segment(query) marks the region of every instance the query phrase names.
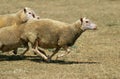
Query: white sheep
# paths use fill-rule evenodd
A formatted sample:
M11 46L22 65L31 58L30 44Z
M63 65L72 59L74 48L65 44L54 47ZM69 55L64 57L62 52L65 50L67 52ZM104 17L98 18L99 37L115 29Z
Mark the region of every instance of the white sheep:
M92 23L89 19L85 18L82 18L80 19L75 22L71 24L66 23L54 20L48 19L41 19L36 21L32 21L32 22L26 24L24 29L24 33L22 34L21 39L22 39L27 42L30 42L33 47L33 51L40 54L45 60L50 60L62 47L65 51L66 49L67 54L69 53L70 52L69 47L73 45L74 45L75 42L81 34L87 30L95 30L96 28L96 24ZM56 48L55 50L51 56L48 56L44 53L40 52L40 49L39 51L38 47L45 48L45 49L52 48ZM57 56L60 57L66 55L66 54L61 54L63 55Z
M3 29L1 29L1 28L3 28L3 27L14 26L15 23L18 27L20 24L26 23L28 21L39 19L40 17L36 15L36 13L31 8L26 7L22 9L15 13L11 14L0 15L0 29L3 31L7 32L7 30L3 30ZM17 54L17 49L13 51L14 54ZM9 29L9 28L5 28L5 29ZM5 38L1 35L1 37ZM13 27L10 28L10 29L13 28L14 29ZM4 32L2 34L4 35L4 34L3 34ZM7 36L9 36L9 34ZM0 38L1 40L2 38ZM8 31L9 32L9 31ZM5 33L6 34L6 33ZM12 34L11 34L12 35ZM5 35L6 36L6 35Z
M19 11L15 13L11 14L0 15L0 28L8 26L10 26L16 23L17 24L21 24L26 22L30 19L36 19L40 17L36 15L36 14L31 8L25 7L26 8L22 9Z

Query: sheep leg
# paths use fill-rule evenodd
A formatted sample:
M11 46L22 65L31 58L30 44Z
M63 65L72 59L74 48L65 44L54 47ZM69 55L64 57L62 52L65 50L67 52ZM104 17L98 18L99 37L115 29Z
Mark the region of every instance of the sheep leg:
M13 52L16 56L17 53L17 48L13 50Z
M44 54L39 51L38 46L38 41L36 40L34 45L33 50L36 54L37 53L46 60L48 59L48 57L44 55Z
M66 46L65 45L64 50L67 52L64 54L58 55L56 59L57 59L64 56L68 55L70 53L70 49Z
M56 48L53 52L53 53L49 58L50 61L52 57L57 53L59 53L57 52L61 49L60 48Z
M28 32L29 37L28 37L31 44L34 52L37 53L46 60L49 58L43 53L39 51L38 46L38 40L39 40L36 35L37 34L29 33Z
M41 53L42 53L47 57L48 57L46 53L41 49L40 48L39 46L38 49ZM35 51L34 54L36 55Z
M36 53L37 53L46 60L49 58L47 57L37 49L37 46L36 48L32 50Z
M0 41L0 51L2 47L2 43Z
M28 36L27 38L31 44L32 47L37 39L37 35L31 32L27 33L26 35ZM29 44L29 43L28 43ZM30 45L29 46L30 46Z
M39 51L47 57L49 57L47 55L42 49L38 48Z
M30 42L28 42L26 46L28 48L21 54L19 54L23 56L24 54L30 50L32 46Z
M28 39L32 47L33 52L37 53L42 57L45 59L47 59L47 57L42 53L38 50L38 42L39 38L38 40L37 35L31 32L27 32L29 33L25 33L22 37L21 35L21 38L25 38Z
M27 49L21 54L19 55L24 56L25 53L29 51L29 47L27 47Z

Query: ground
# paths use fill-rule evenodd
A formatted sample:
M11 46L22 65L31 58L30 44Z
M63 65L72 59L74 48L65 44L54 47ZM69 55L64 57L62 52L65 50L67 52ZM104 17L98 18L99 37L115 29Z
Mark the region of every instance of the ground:
M42 18L48 18L57 20L69 23L72 23L84 16L89 18L94 22L97 24L98 30L94 31L87 31L81 35L81 36L77 41L73 47L71 47L72 50L70 54L58 60L52 59L54 60L49 63L45 62L46 61L41 60L41 58L35 55L31 52L29 52L23 57L22 57L18 55L14 55L11 53L5 52L7 53L0 53L0 79L120 79L120 27L120 0L0 0L0 14L3 15L1 14L13 13L24 7L30 7ZM19 50L18 54L22 53L22 49L19 49ZM61 51L59 54L62 53Z

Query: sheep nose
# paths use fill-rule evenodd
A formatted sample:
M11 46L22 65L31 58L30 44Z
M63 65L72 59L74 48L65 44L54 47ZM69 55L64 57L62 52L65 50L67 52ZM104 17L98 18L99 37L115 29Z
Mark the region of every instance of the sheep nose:
M96 27L94 28L93 29L93 30L97 30L97 27Z
M40 17L37 17L37 19L40 19Z
M95 23L95 26L93 30L97 30L97 25Z

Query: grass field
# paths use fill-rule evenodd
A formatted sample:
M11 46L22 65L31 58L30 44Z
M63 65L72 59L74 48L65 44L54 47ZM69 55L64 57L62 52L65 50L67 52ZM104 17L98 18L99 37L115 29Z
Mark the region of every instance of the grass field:
M31 52L28 53L23 57L12 55L12 53L0 53L0 79L120 79L120 0L0 0L0 14L2 14L13 13L26 6L31 8L42 18L49 18L69 23L75 22L77 20L81 17L87 17L97 24L98 30L94 31L87 31L84 33L82 35L71 49L72 49L71 53L65 57L61 58L58 60L54 60L50 63L47 63L41 60L41 58L35 55ZM20 49L19 54L23 51Z

